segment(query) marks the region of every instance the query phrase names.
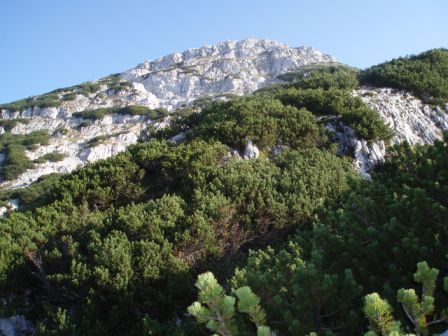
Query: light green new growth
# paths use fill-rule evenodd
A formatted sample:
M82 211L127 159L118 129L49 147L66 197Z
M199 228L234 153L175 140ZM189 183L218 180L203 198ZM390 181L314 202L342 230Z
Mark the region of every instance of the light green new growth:
M195 302L188 308L188 312L196 318L199 323L205 324L208 329L222 336L233 336L238 335L238 329L235 320L235 303L236 299L232 296L226 295L224 290L210 271L199 276L195 286L199 289L198 297L200 302ZM272 335L270 328L264 325L266 321L266 314L259 304L260 300L258 296L253 293L249 287L242 287L235 290L234 292L238 299L238 308L239 312L248 314L251 320L257 328L257 336L268 336Z
M257 327L257 328L263 326L266 322L266 315L264 311L259 304L260 300L258 296L253 293L249 287L245 286L240 288L235 291L235 293L238 298L238 310L243 313L247 313L252 321Z
M399 325L394 319L392 313L392 308L388 302L384 300L377 293L373 293L366 296L363 311L366 317L369 321L369 327L372 330L365 335L372 336L378 334L388 336L393 332L399 330Z
M199 275L195 286L200 290L198 295L200 302L195 302L188 308L188 312L194 316L198 321L200 323L206 324L207 328L223 336L230 336L238 334L234 318L234 310L235 298L225 295L224 289L219 284L210 271L209 272Z
M422 294L420 298L414 289L399 289L397 295L397 300L401 305L407 317L414 327L415 336L425 335L429 335L428 326L448 321L448 316L444 315L437 319L430 320L429 318L435 311L434 300L435 302L434 294L436 287L436 281L439 271L434 268L430 268L426 262L421 262L417 264L417 270L414 276L414 280L418 283L422 285ZM377 335L388 336L397 336L406 335L411 336L411 334L404 334L401 330L400 323L395 320L392 314L392 309L388 302L384 300L375 292L366 296L363 311L366 317L369 321L369 327L370 331L365 334L365 336L373 336ZM444 278L444 290L447 291L448 287L448 278Z

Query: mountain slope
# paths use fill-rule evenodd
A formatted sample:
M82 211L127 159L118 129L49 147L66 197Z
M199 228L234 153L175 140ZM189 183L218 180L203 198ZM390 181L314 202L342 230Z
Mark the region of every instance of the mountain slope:
M48 94L0 106L2 119L7 120L13 119L18 120L17 125L9 131L14 134L26 134L39 130L46 130L53 135L48 146L42 146L35 150L26 152L27 156L33 160L50 153L57 152L63 154L64 158L57 162L48 161L36 164L35 169L29 169L13 181L5 182L1 185L9 188L24 187L37 180L40 176L54 172L61 173L69 172L86 163L105 158L123 151L129 145L136 142L141 132L149 125L153 124L157 127L163 127L164 123L157 123L148 116L134 116L118 115L109 110L110 116L88 119L80 112L120 106L141 105L152 109L159 108L173 109L194 102L197 98L211 97L215 99L244 94L280 81L277 76L301 66L315 63L334 62L334 58L311 48L293 48L277 42L265 40L248 39L241 41L226 41L213 46L207 46L169 55L152 62L148 61L126 72L69 88L60 89ZM100 136L101 142L94 142ZM4 128L0 126L0 132L4 132Z
M359 87L357 69L329 62L294 69L280 77L286 81L242 96L199 100L190 107L176 109L166 118L167 110L138 106L115 107L75 112L68 120L52 115L0 121L5 132L0 138L5 156L1 172L8 176L26 175L32 155L54 145L57 140L77 142L76 136L86 136L81 149L91 155L111 141L127 147L118 140L135 132L122 127L147 127L145 138L120 153L62 176L51 176L26 188L2 191L1 199L20 198L22 205L15 211L8 211L0 221L0 331L9 335L20 332L43 335L207 335L205 329L184 313L196 295L194 283L199 274L210 270L229 287L250 286L261 298L260 323L267 323L279 335L305 335L314 332L324 335L360 335L367 327L361 309L364 295L376 291L400 312L395 293L400 287L413 288L412 274L418 261L427 260L431 267L445 268L448 237L447 139L428 145L390 145L408 137L413 142L431 142L441 136L446 116L440 108L426 105L412 95L385 88ZM255 331L245 317L233 322L242 334L253 335ZM440 282L437 293L437 317L448 304ZM34 160L37 167L46 161L56 164L61 157L53 151ZM49 105L55 96L35 98L39 105ZM443 333L442 326L430 324L431 332ZM53 124L56 129L51 134L39 128ZM394 123L395 132L385 124L389 116ZM411 330L412 322L404 320L403 329ZM223 297L224 292L219 290L212 293ZM91 92L95 87L76 89ZM118 80L114 85L127 86Z
M277 42L265 40L249 39L240 41L226 41L218 44L171 54L153 61L147 61L130 70L95 81L68 88L59 89L47 94L0 106L0 133L25 134L45 130L50 134L48 144L26 149L23 155L36 162L27 164L28 169L18 171L15 178L0 185L5 188L15 188L26 187L42 176L53 173L67 173L85 164L109 157L123 151L131 144L136 143L142 132L151 124L156 128L165 127L170 118L163 120L163 116L169 113L160 108L171 110L192 105L204 99L227 99L233 95L243 95L282 81L282 75L302 69L312 68L313 64L333 64L336 59L311 48L293 48ZM448 117L443 111L425 104L418 98L404 92L363 87L353 93L361 97L369 106L378 110L385 121L393 127L396 133L394 144L406 140L412 143L428 143L441 138L441 130L448 128ZM385 144L358 143L349 130L338 135L342 142L357 149L356 163L366 175L372 166L381 161L385 154ZM135 114L117 113L116 108L131 105L147 106L146 111ZM54 155L59 155L59 161L46 159ZM0 161L4 160L6 152L3 148ZM102 114L95 112L101 109Z

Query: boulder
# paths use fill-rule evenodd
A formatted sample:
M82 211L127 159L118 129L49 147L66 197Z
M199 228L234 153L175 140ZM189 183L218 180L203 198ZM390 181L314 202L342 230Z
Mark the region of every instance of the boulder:
M249 140L244 150L244 154L243 155L244 159L248 160L251 159L255 159L259 157L259 149L253 144L251 140Z

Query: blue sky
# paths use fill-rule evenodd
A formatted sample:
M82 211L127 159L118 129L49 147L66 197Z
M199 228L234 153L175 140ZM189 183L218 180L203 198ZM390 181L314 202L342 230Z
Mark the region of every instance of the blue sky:
M293 46L313 46L336 57L339 61L363 68L391 58L419 52L435 47L448 47L448 1L444 0L364 0L184 0L0 0L0 103L3 103L91 80L128 69L147 59L153 59L172 52L214 43L224 40L252 37L274 39Z

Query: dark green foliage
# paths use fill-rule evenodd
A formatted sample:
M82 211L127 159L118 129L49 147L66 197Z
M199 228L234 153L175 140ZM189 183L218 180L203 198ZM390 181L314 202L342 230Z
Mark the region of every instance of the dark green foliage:
M314 89L300 90L293 88L280 88L275 88L270 91L262 91L261 94L270 95L280 100L283 104L295 106L297 108L305 108L317 115L324 116L342 116L342 121L349 126L353 128L358 136L367 140L380 139L390 139L393 134L390 128L383 121L378 112L366 106L359 97L354 97L347 91L335 89L331 89L327 91L322 89Z
M48 161L55 162L57 162L63 160L65 156L64 154L57 152L52 152L44 155L33 161L36 163L44 163Z
M108 134L110 135L105 135L97 136L92 138L86 142L86 147L93 147L98 146L98 145L103 143L109 139L115 136L117 134Z
M227 147L218 142L195 140L178 145L165 141L154 140L131 147L129 151L107 160L90 165L47 186L48 193L42 197L36 183L36 197L29 197L36 204L47 204L30 212L10 214L0 227L3 238L0 242L0 289L19 294L24 288L32 289L33 309L27 314L50 333L60 328L79 334L140 334L147 330L163 330L175 334L175 328L171 321L182 314L194 297L193 282L199 271L208 265L218 267L220 258L232 259L245 243L271 232L307 224L314 208L322 204L323 199L334 197L346 188L346 177L350 175L348 164L332 154L316 149L287 151L276 160L226 161ZM19 295L15 307L22 305ZM41 266L46 274L38 272ZM54 322L42 324L47 319ZM64 312L70 306L70 313Z
M334 89L345 89L350 90L358 87L358 81L357 76L358 72L356 69L340 64L331 64L327 65L322 65L305 66L296 71L279 76L278 78L285 81L291 82L293 87L300 89L314 89L321 88L325 90Z
M279 142L294 148L304 148L324 145L327 139L323 128L318 125L313 115L305 109L298 109L291 106L284 106L280 101L266 97L258 97L256 98L242 98L226 102L217 102L207 107L200 113L195 113L186 118L182 118L175 124L173 133L185 131L190 129L189 138L197 137L208 140L215 139L235 148L243 148L249 139L263 149L273 148Z
M375 85L380 87L384 86L407 90L412 92L428 101L435 103L446 103L448 100L448 49L434 49L419 54L400 58L371 67L361 72L360 79L363 84Z
M21 174L34 166L33 162L28 159L25 153L25 149L31 149L40 144L44 145L48 144L49 138L47 131L43 130L41 131L37 131L27 134L18 134L18 135L7 133L0 135L0 145L5 156L1 172L3 179L8 180L12 180L16 178Z
M211 271L198 276L196 286L199 290L199 301L194 302L188 309L189 313L193 315L199 322L206 325L208 329L223 336L231 336L238 335L241 330L241 326L236 325L235 315L237 311L235 305L237 297L239 303L236 305L240 314L244 313L248 315L251 322L256 326L256 336L271 336L270 328L265 325L266 321L266 314L259 304L260 300L251 290L249 287L243 287L236 289L232 293L234 296L227 295L222 287L217 281ZM245 329L244 334L250 334Z
M48 199L51 199L53 190L58 183L60 178L61 178L61 174L50 174L41 177L35 182L26 188L3 190L0 191L0 200L5 201L9 199L18 199L21 207L26 210L26 209L33 208L46 204Z
M54 200L59 199L66 199L77 204L87 203L91 209L102 209L114 205L127 204L138 199L144 192L145 186L141 184L145 172L131 158L130 153L125 153L110 159L93 164L88 165L84 168L75 172L68 176L61 179L55 191Z
M89 82L82 84L78 85L75 87L77 91L78 92L83 95L85 96L89 96L89 95L98 91L99 91L100 87L100 84L98 83L90 83Z
M85 120L79 123L77 126L78 129L82 129L84 127L88 127L92 125L92 120L88 119L89 120Z
M4 180L12 180L16 178L27 170L34 167L33 162L28 159L25 154L25 148L23 145L15 144L10 144L6 146L4 151L5 157L1 170L1 174Z
M394 147L388 160L374 175L372 182L360 180L352 171L350 162L335 155L324 126L328 119L340 118L366 139L388 138L391 134L376 111L368 109L359 98L351 97L353 73L345 68L318 69L294 83L262 90L252 95L223 102L199 101L194 108L186 107L177 111L169 128L154 133L156 139L140 142L119 155L84 167L68 175L44 178L24 190L0 192L0 199L18 198L26 205L23 210L10 213L0 221L0 294L10 300L1 308L4 315L22 314L35 323L42 335L208 335L185 312L196 296L194 283L198 275L210 270L222 281L234 276L227 284L235 304L226 306L243 313L229 316L242 335L255 334L255 327L268 325L279 335L303 335L316 331L320 335L360 335L368 326L362 315L363 296L376 291L392 304L397 318L406 321L396 305L395 294L399 288L413 288L412 277L416 262L425 259L429 264L442 270L446 263L448 240L447 142L413 148L406 145ZM12 146L19 150L12 158L19 157L23 150L45 142L48 136L44 133L16 136L6 133L0 137L4 150ZM190 312L204 322L217 321L219 315L201 291L198 309ZM243 148L250 139L261 149L260 159L240 160L228 151ZM146 115L153 119L164 115L166 111L152 111L143 107L126 107L124 114ZM114 112L104 109L84 112L88 123ZM448 299L439 293L440 284L433 293L441 307L448 306ZM183 132L186 138L179 145L168 138ZM211 286L218 289L217 302L226 297L222 287ZM283 152L274 155L272 148L282 143ZM110 82L117 83L120 77L112 76ZM443 331L431 325L430 332ZM317 122L315 116L325 117Z
M24 110L28 108L38 107L42 108L51 107L59 107L61 103L59 99L59 95L55 93L48 93L43 95L20 100L6 104L0 105L0 109L3 109L13 111L20 111Z
M12 130L16 125L20 123L23 124L28 124L30 120L26 119L1 119L0 122L0 126L3 127L6 132L8 132Z
M102 108L94 110L88 110L80 112L74 113L73 114L74 117L80 117L87 120L95 120L104 118L107 115L113 114L132 115L138 115L147 116L148 118L156 120L165 117L170 113L166 110L161 108L157 109L151 109L147 107L143 106L127 106L125 107L114 107Z
M71 92L67 93L62 96L62 100L65 101L72 101L76 99L76 94L77 96L76 92Z
M344 335L352 335L354 330L346 327L346 323L351 323L353 318L356 318L356 300L362 292L362 286L356 283L350 270L337 274L329 272L324 267L324 256L316 252L307 260L302 256L301 249L296 243L290 242L286 247L277 252L270 248L266 250L251 253L245 268L237 271L231 282L233 287L248 285L260 296L262 306L266 309L268 316L268 323L273 320L272 326L282 334L293 335L304 335L314 330L318 331L325 335L333 328L344 328Z
M56 136L61 135L67 135L69 133L69 129L63 127L60 127L56 128L52 134L52 135Z
M315 116L342 117L343 122L354 129L358 136L367 140L382 139L389 139L393 136L393 132L384 122L378 112L365 105L361 98L355 97L347 90L343 90L329 86L327 90L320 88L297 89L294 84L289 85L276 86L260 90L251 96L228 101L211 103L207 102L202 103L203 109L201 113L194 113L194 109L187 109L185 115L181 117L175 115L171 128L160 131L160 137L173 136L179 133L192 130L189 137L200 137L204 139L216 139L226 144L239 148L243 147L248 137L258 145L265 148L272 147L279 141L292 147L307 147L320 146L327 141L322 127L316 123ZM333 76L332 72L328 72L328 76Z
M270 249L253 253L244 269L237 271L234 281L237 285L249 285L261 298L268 315L268 320L278 321L280 330L300 330L300 334L307 332L331 330L338 335L358 334L365 328L360 317L362 299L361 284L365 293L376 291L395 305L395 294L398 289L412 287L412 276L416 263L422 259L439 268L446 267L446 247L448 243L448 196L447 181L448 133L444 142L438 142L433 146L418 146L412 150L407 144L395 148L386 164L378 171L373 182L359 182L354 184L351 191L341 196L340 201L323 209L316 220L312 230L299 230L288 246L277 252ZM437 297L442 308L448 304L448 298L439 292ZM402 311L395 306L400 320L407 321ZM305 277L308 272L314 277L312 281ZM444 330L435 325L433 332Z
M435 325L445 324L448 320L446 309L437 309L442 311L442 316L434 315L435 307L435 301L440 297L435 297L435 291L439 284L443 284L444 294L448 291L446 284L448 283L448 277L444 277L442 281L437 281L439 270L434 268L430 268L426 262L419 262L417 265L417 270L413 278L415 282L419 284L420 288L416 292L413 288L409 289L402 288L398 290L397 299L406 315L407 319L412 323L412 329L417 336L429 334L429 330ZM391 306L376 293L373 293L366 296L363 311L366 317L369 321L369 332L364 336L389 336L393 332L398 336L407 335L402 331L401 324L393 318ZM445 331L442 326L440 331ZM442 293L441 289L438 294Z

